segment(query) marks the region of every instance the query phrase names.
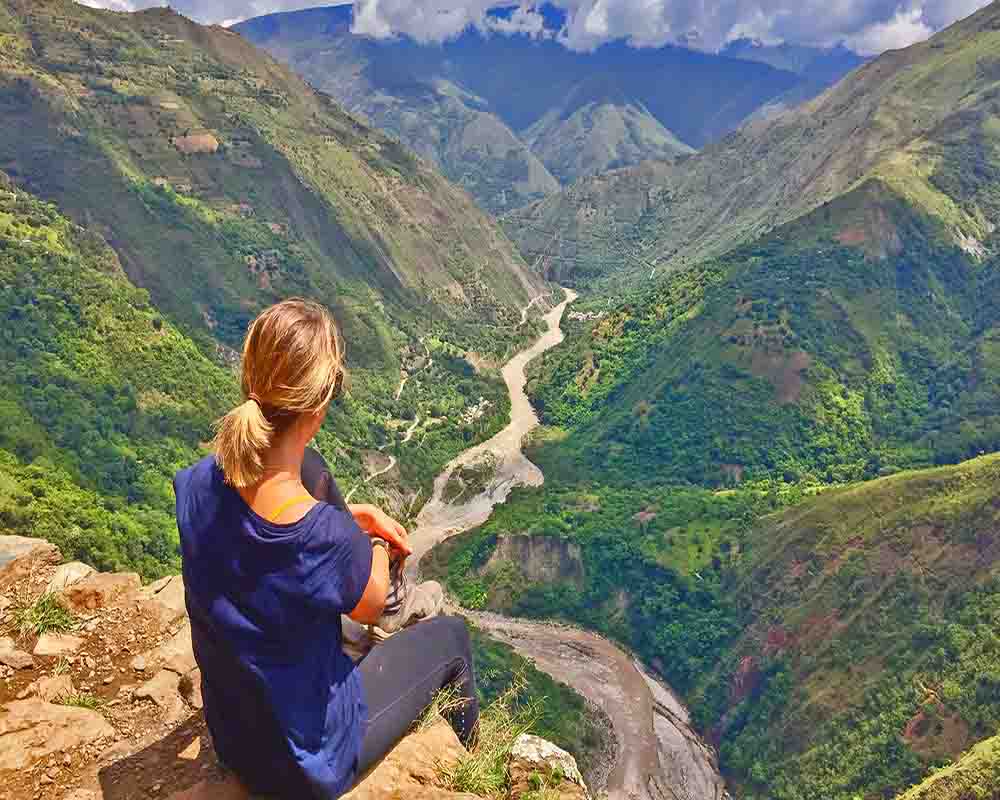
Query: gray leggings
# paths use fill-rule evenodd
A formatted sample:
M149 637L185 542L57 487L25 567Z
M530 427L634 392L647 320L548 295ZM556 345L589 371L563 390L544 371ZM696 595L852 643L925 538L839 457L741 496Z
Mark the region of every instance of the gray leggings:
M479 710L468 629L464 621L456 617L439 617L419 623L396 634L372 650L359 664L368 715L368 723L362 746L358 771L361 776L377 763L407 732L431 704L436 694L445 687L455 689L456 703L446 716L463 744L470 745L479 714ZM306 450L302 471L302 481L306 489L317 499L347 511L347 505L322 456L311 448Z
M447 687L455 691L454 708L445 710L445 716L464 745L470 745L478 722L479 710L468 629L464 620L457 617L439 617L419 623L396 634L372 650L359 664L363 690L368 710L368 719L359 762L359 777L371 769L409 730L431 704L436 694Z

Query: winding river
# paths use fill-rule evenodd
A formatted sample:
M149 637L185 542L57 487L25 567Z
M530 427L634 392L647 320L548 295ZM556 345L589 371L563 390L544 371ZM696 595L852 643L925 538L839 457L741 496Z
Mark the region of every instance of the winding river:
M606 785L590 787L598 793L605 790L609 800L719 800L726 796L724 782L718 772L715 755L690 726L687 710L668 687L657 680L623 649L598 635L569 626L507 618L500 615L462 611L479 626L510 646L556 679L570 686L605 712L612 724L617 744L615 763L608 765ZM545 315L546 331L532 346L514 356L502 369L511 397L511 423L491 439L458 455L435 480L433 495L421 511L410 539L415 549L409 568L416 574L422 557L444 540L486 522L496 504L505 502L514 485L542 485L544 475L521 451L522 438L539 423L525 392L527 362L564 340L560 325L565 308L578 296L567 289L565 300ZM498 463L493 481L482 493L456 506L442 500L444 489L456 469L479 460L491 452Z

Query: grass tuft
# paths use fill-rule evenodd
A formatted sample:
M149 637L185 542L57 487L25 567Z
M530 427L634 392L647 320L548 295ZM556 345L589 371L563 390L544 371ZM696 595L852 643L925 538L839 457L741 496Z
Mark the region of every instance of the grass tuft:
M63 632L71 630L75 627L76 623L73 615L60 605L54 594L48 593L39 597L32 605L20 608L14 614L14 622L21 637L38 636L48 632Z
M57 699L55 704L82 708L96 711L100 711L106 703L104 699L89 693L79 693L81 694L70 695Z
M540 715L536 704L524 705L518 702L524 692L526 679L518 675L509 688L481 712L475 744L468 754L454 765L442 769L441 776L446 788L459 792L467 792L483 797L498 797L504 795L509 785L508 767L512 748L519 737L531 730Z

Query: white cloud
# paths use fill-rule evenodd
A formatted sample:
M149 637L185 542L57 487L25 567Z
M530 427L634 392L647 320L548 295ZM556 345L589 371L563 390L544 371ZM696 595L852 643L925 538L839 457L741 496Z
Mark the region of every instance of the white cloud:
M900 49L932 36L933 30L924 20L922 8L917 7L907 10L899 10L891 20L870 25L857 34L846 39L847 45L862 55L874 55L890 49Z
M500 18L486 17L485 22L485 29L508 35L522 34L535 38L548 38L551 34L546 30L544 17L532 8L518 7L511 14L509 18Z
M93 8L101 8L116 11L130 12L136 10L135 6L127 0L76 0L79 4Z
M679 42L713 51L736 37L750 36L763 41L829 45L844 41L869 53L914 42L987 4L990 0L553 0L567 15L566 27L558 34L561 42L576 50L590 50L612 39L625 39L637 47ZM382 38L402 33L422 42L445 41L471 26L504 34L523 33L536 36L543 34L542 18L534 9L537 4L531 0L358 0L355 32ZM170 0L175 9L202 22L219 22L338 2L335 0L232 0ZM165 0L85 0L86 4L116 7L161 5ZM507 20L488 19L487 9L500 5L520 5Z

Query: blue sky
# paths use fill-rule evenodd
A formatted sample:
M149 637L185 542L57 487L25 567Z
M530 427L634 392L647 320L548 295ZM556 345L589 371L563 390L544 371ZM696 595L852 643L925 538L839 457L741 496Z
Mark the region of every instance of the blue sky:
M913 43L988 4L987 0L778 0L554 0L568 12L568 24L561 37L567 46L580 50L591 49L610 39L628 38L635 46L655 46L670 42L683 42L707 50L717 50L730 39L748 36L771 42L829 45L841 42L866 55ZM486 28L485 11L498 3L494 0L359 0L358 32L380 37L402 33L423 41L441 41L474 24ZM324 3L295 0L173 0L169 3L178 11L202 22L228 24L270 12L336 4L336 0ZM527 1L507 25L508 31L539 32L541 20ZM79 0L87 5L126 10L164 5L164 0Z

